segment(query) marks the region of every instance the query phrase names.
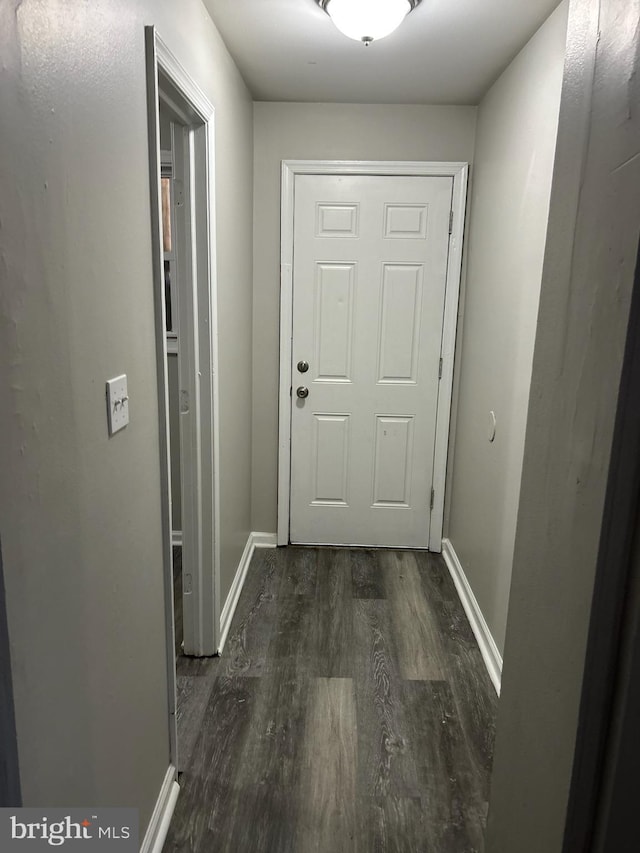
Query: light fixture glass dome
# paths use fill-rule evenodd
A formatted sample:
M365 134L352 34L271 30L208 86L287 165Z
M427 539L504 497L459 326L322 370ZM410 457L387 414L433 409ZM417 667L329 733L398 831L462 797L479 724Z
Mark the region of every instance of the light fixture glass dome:
M328 0L325 7L335 25L344 35L367 44L374 40L382 38L390 34L400 25L412 6L409 0Z

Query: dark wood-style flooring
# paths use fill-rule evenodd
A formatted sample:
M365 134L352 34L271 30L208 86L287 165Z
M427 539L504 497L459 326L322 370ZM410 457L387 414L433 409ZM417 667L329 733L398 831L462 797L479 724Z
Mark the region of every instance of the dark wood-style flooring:
M208 853L478 853L482 851L497 701L472 633L441 556L419 552L294 547L255 552L222 658L178 660L179 710L179 746L183 753L180 795L164 850Z

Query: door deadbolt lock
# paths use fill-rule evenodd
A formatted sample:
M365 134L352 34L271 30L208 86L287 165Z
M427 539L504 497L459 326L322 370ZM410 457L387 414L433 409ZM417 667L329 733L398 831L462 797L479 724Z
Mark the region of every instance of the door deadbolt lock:
M296 389L296 391L297 397L303 399L309 396L309 390L306 386L301 386Z
M297 363L297 370L301 373L306 373L309 369L309 364L306 360L302 360Z

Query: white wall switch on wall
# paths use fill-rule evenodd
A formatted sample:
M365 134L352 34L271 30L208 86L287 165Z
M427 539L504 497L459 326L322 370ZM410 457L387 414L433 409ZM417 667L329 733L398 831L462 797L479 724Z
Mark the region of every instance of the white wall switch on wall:
M129 401L127 387L127 375L122 375L106 381L106 389L109 435L112 435L126 426L129 422Z

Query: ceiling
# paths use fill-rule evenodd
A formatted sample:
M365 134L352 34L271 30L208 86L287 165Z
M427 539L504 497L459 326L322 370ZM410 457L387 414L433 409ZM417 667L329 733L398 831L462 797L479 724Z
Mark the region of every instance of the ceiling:
M424 0L392 35L367 47L342 35L314 0L204 0L255 99L271 101L440 104L477 104L491 84L550 13L560 0Z

